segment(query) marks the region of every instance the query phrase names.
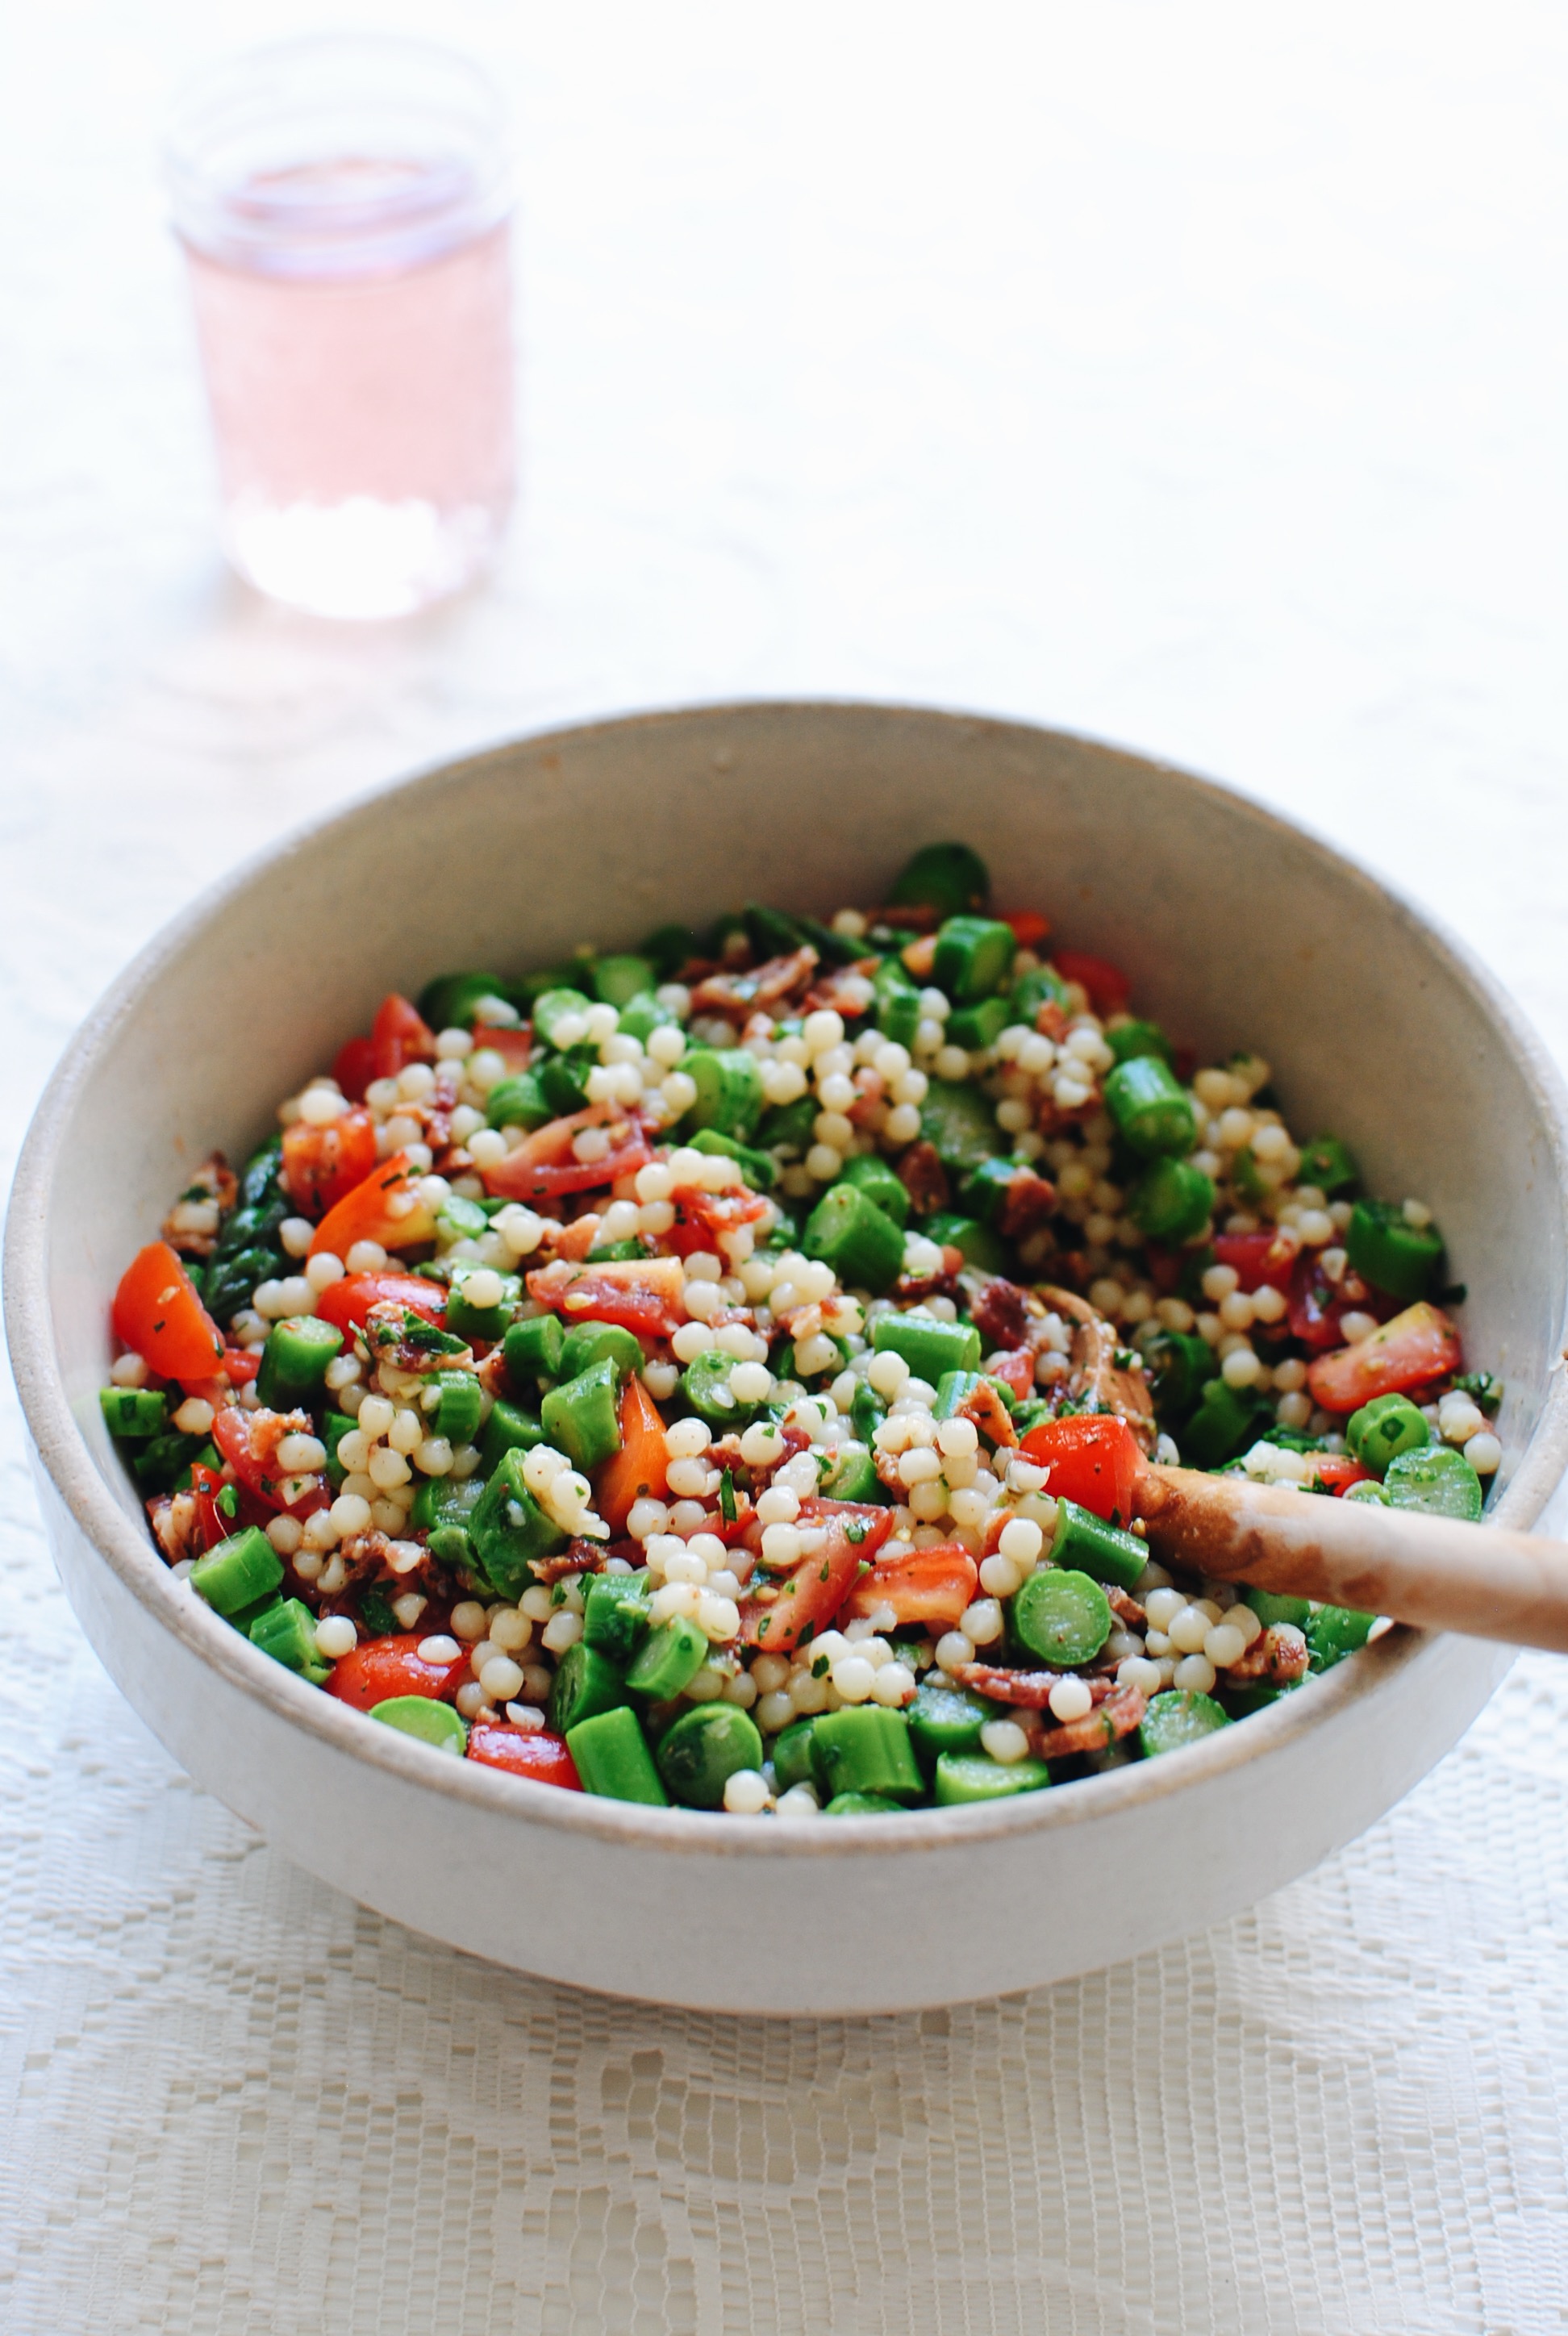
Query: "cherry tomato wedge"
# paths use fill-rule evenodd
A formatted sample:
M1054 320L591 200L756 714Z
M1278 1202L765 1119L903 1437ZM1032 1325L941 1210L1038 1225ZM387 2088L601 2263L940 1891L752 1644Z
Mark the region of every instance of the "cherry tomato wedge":
M868 1618L885 1609L893 1611L900 1624L925 1623L954 1628L977 1594L978 1569L975 1560L958 1543L939 1543L877 1562L853 1584L845 1604L847 1613Z
M368 1110L357 1105L324 1125L297 1121L285 1130L282 1140L283 1154L280 1182L302 1212L313 1217L329 1210L370 1175L377 1164L375 1124Z
M1284 1292L1289 1288L1297 1267L1298 1251L1290 1242L1271 1232L1261 1231L1249 1234L1219 1234L1213 1241L1216 1262L1232 1268L1237 1272L1239 1290L1250 1295L1266 1283Z
M633 1504L642 1496L662 1499L667 1492L665 1425L639 1378L629 1373L622 1386L618 1414L620 1449L604 1462L596 1484L597 1510L616 1535L623 1533Z
M394 1077L411 1061L434 1059L435 1037L410 1001L395 992L386 997L376 1014L370 1038L374 1078Z
M431 1280L388 1271L347 1275L318 1294L316 1311L319 1318L344 1332L364 1328L371 1307L382 1303L397 1303L437 1328L443 1320L446 1291Z
M1064 980L1078 984L1086 992L1096 1013L1103 1017L1125 1009L1131 988L1129 978L1118 968L1091 954L1071 950L1057 950L1052 961Z
M741 1636L745 1643L771 1652L788 1653L798 1644L809 1623L813 1632L828 1626L844 1601L863 1560L872 1560L892 1527L891 1509L868 1504L841 1504L812 1497L801 1503L799 1523L825 1525L828 1536L823 1545L804 1558L777 1587L776 1598L765 1598L755 1590L742 1608Z
M1315 1402L1330 1414L1348 1415L1381 1394L1404 1393L1449 1375L1462 1368L1462 1346L1454 1325L1439 1309L1421 1301L1385 1323L1368 1338L1320 1358L1309 1368L1308 1385Z
M1341 1494L1355 1484L1372 1480L1371 1473L1349 1455L1319 1455L1312 1457L1311 1465L1315 1478L1337 1494Z
M341 1093L354 1104L363 1104L368 1085L375 1075L374 1049L368 1037L357 1037L348 1041L340 1051L334 1065L334 1074Z
M222 1360L223 1339L200 1300L181 1260L168 1243L157 1241L141 1249L119 1283L112 1307L113 1329L123 1345L140 1354L156 1376L177 1380L210 1378Z
M1021 1403L1033 1393L1035 1357L1032 1350L1026 1347L999 1353L989 1364L986 1375L1005 1384Z
M362 1642L337 1661L326 1685L327 1692L365 1712L380 1702L399 1696L424 1696L434 1699L451 1699L470 1671L469 1658L466 1650L446 1664L429 1662L417 1652L425 1634L415 1632Z
M645 1164L652 1155L647 1138L636 1122L609 1122L623 1131L602 1155L591 1160L579 1160L573 1147L578 1135L589 1129L606 1127L606 1106L597 1105L547 1124L531 1134L500 1162L482 1173L490 1196L530 1201L596 1189L610 1184Z
M1106 1520L1127 1521L1133 1516L1135 1487L1144 1463L1138 1445L1125 1420L1099 1415L1073 1415L1039 1424L1023 1437L1022 1451L1030 1458L1050 1469L1045 1490L1051 1498L1066 1498Z
M1002 920L1011 930L1019 947L1034 949L1048 936L1051 929L1048 919L1037 910L1023 910L1004 915Z
M416 1179L411 1175L407 1153L401 1152L391 1155L326 1211L311 1241L309 1254L331 1253L344 1260L358 1241L373 1241L391 1251L430 1242L435 1232L435 1216L419 1194Z
M583 1787L564 1738L547 1730L530 1731L497 1723L479 1723L471 1728L467 1748L467 1758L539 1782L577 1791Z
M330 1497L320 1478L311 1490L290 1503L281 1497L285 1475L274 1457L282 1431L278 1425L278 1415L267 1410L248 1411L234 1404L216 1411L211 1430L212 1439L243 1486L263 1502L269 1513L281 1512L302 1520L327 1504Z
M191 1465L191 1488L196 1499L203 1547L209 1550L239 1528L238 1487L227 1486L220 1473L199 1462ZM226 1508L220 1510L217 1503L226 1489L230 1496ZM227 1513L229 1507L235 1512L232 1517Z
M677 1186L671 1194L676 1222L663 1238L668 1247L681 1256L706 1250L712 1254L718 1250L718 1237L760 1219L769 1205L764 1197L745 1190L728 1189L719 1193L688 1186Z
M519 1027L474 1026L472 1034L475 1051L489 1050L499 1054L506 1064L509 1074L519 1073L528 1067L532 1054L532 1035L531 1026Z
M1346 1343L1340 1322L1345 1313L1358 1311L1376 1317L1388 1314L1396 1304L1347 1273L1336 1283L1323 1272L1320 1251L1308 1251L1299 1259L1290 1280L1287 1321L1291 1335L1314 1350L1324 1351Z
M604 1260L589 1268L561 1260L527 1274L529 1295L535 1302L572 1320L600 1320L619 1325L644 1338L670 1337L686 1318L682 1298L686 1280L679 1258L651 1258L644 1260Z

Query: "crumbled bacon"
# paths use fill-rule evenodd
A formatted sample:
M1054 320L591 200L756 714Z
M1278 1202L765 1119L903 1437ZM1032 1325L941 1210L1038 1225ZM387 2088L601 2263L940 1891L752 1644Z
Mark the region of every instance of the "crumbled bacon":
M1026 1669L971 1661L958 1667L953 1675L958 1683L990 1699L1021 1708L1037 1710L1047 1708L1050 1694L1061 1681L1063 1674L1050 1669ZM1097 1703L1110 1691L1107 1683L1090 1679L1087 1683Z
M155 1495L145 1504L152 1533L168 1562L172 1565L187 1558L197 1558L203 1552L200 1510L195 1494L189 1492Z
M574 1538L564 1552L551 1557L531 1561L535 1582L547 1587L572 1576L603 1572L609 1551L599 1544Z
M1017 1447L1018 1438L1007 1406L995 1387L982 1382L965 1397L956 1416L968 1419L998 1447Z
M947 1208L950 1201L950 1183L934 1144L920 1140L906 1149L895 1163L895 1172L910 1194L911 1206L916 1216L924 1216Z
M434 1085L421 1114L425 1130L424 1139L434 1154L442 1153L451 1146L451 1115L457 1105L462 1073L460 1064L444 1060L437 1066Z
M937 926L943 920L943 911L933 904L913 902L865 910L868 926L895 931L901 930L922 934L933 934Z
M1140 1726L1147 1708L1147 1698L1140 1689L1129 1685L1113 1689L1093 1710L1079 1719L1049 1728L1037 1725L1029 1728L1030 1750L1037 1757L1050 1760L1102 1750Z
M815 949L803 945L800 949L750 969L716 973L700 981L691 992L691 1010L696 1014L716 1014L744 1022L754 1012L783 1003L794 990L805 988L819 961Z
M1104 1584L1105 1593L1113 1613L1125 1628L1143 1630L1146 1625L1146 1615L1144 1608L1125 1591L1112 1584Z
M905 1491L900 1473L898 1455L880 1451L874 1453L873 1465L879 1481L901 1500L904 1497Z
M901 1306L909 1306L936 1296L948 1298L957 1302L961 1296L959 1275L962 1263L961 1254L955 1249L944 1250L944 1266L941 1271L927 1275L909 1274L901 1275L891 1293Z
M1250 1681L1266 1679L1281 1685L1300 1678L1309 1668L1309 1649L1303 1633L1293 1625L1277 1624L1267 1627L1251 1643L1236 1663L1226 1667L1225 1678L1232 1681Z
M1025 1344L1031 1321L1029 1295L1021 1288L999 1276L989 1279L970 1305L970 1318L988 1348L1014 1349Z
M811 987L802 1003L804 1011L836 1010L847 1018L865 1010L863 987L849 988L852 982L862 985L874 976L881 960L873 956L847 965L832 967Z
M348 1537L338 1544L336 1554L344 1566L346 1580L335 1598L341 1604L355 1588L373 1582L385 1582L396 1588L400 1595L413 1588L428 1591L438 1579L434 1563L413 1536L396 1542L379 1530L374 1529Z
M1033 1171L1025 1168L1009 1184L1004 1200L1000 1229L1005 1238L1016 1241L1021 1241L1053 1214L1057 1205L1056 1187Z

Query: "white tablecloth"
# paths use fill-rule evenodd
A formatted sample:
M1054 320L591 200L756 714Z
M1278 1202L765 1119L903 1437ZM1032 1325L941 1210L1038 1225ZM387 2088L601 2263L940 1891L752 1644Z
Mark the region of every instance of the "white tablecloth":
M496 0L391 0L373 19L462 41L505 80L520 117L526 496L494 588L421 621L360 633L299 621L250 599L217 568L190 335L148 159L159 106L192 57L313 21L308 5L83 6L31 12L0 84L0 641L6 1142L73 1022L133 947L207 879L298 816L420 762L549 720L632 705L774 691L901 696L1019 713L1152 746L1287 804L1385 868L1469 936L1565 1053L1562 121L1568 72L1561 12L1517 0L1478 13L1362 0L1292 18L1228 5L1061 7L515 10ZM1568 2326L1568 1673L1531 1659L1446 1765L1361 1844L1251 1915L1157 1957L1030 1997L911 2020L784 2028L603 2004L492 1970L408 1936L297 1874L185 1783L107 1687L52 1581L12 1406L5 1416L0 1658L0 2325L22 2333L448 2331L898 2330L1536 2336Z

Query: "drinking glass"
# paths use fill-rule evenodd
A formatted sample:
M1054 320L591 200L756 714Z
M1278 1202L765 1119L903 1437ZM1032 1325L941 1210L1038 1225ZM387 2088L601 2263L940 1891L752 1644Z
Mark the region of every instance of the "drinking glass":
M513 492L509 187L505 124L497 94L475 66L433 45L391 36L325 35L270 46L217 66L188 90L170 127L165 157L176 231L186 250L217 450L225 553L240 574L273 598L325 616L368 618L401 615L463 587L492 560L503 531Z

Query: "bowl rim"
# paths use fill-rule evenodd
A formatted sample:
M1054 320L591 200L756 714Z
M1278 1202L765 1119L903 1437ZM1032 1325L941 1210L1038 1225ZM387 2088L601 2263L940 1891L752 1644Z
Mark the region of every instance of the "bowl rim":
M1062 744L1134 764L1310 851L1362 888L1414 939L1436 953L1506 1039L1536 1099L1549 1136L1558 1203L1568 1219L1568 1090L1544 1043L1496 979L1448 929L1324 837L1232 786L1088 735L1022 720L892 700L804 696L695 702L549 726L415 770L297 825L219 878L161 928L108 987L68 1042L39 1100L22 1148L6 1217L4 1260L5 1329L23 1410L41 1463L83 1540L140 1606L196 1657L271 1716L306 1729L324 1746L403 1782L518 1823L669 1854L753 1857L911 1854L1106 1819L1283 1750L1441 1651L1434 1636L1398 1625L1315 1682L1310 1696L1290 1697L1186 1748L1181 1761L1139 1761L1057 1790L989 1804L847 1818L830 1827L778 1824L765 1816L716 1824L708 1812L650 1808L566 1791L450 1757L365 1718L254 1650L173 1577L146 1536L114 1499L72 1412L53 1350L46 1270L54 1165L65 1124L97 1062L187 946L265 872L376 813L389 799L462 784L531 750L671 725L830 714L909 720ZM1494 1521L1528 1530L1568 1466L1568 1373L1553 1371L1535 1427L1498 1502Z

